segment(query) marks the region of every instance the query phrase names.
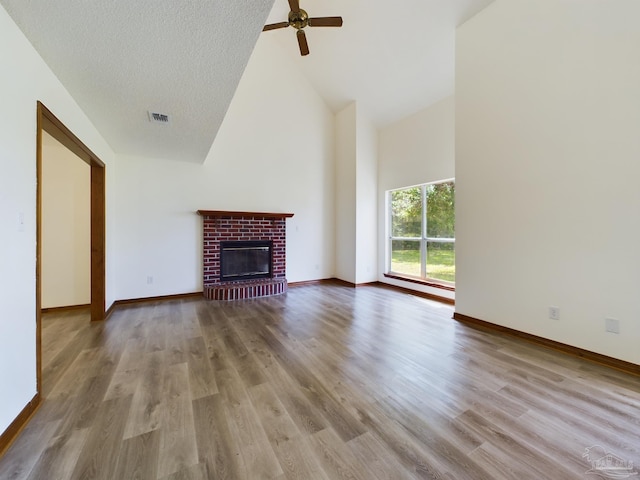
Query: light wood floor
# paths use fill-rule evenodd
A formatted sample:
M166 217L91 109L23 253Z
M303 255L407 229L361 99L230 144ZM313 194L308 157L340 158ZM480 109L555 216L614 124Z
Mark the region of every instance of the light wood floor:
M257 300L220 303L196 299L133 306L118 311L104 324L90 324L88 314L70 313L46 316L43 325L43 405L0 462L0 479L301 479L558 479L598 478L586 472L592 467L583 455L585 448L599 445L606 451L640 466L640 379L519 341L476 331L451 320L451 307L379 287L350 288L329 284L291 288L287 295Z

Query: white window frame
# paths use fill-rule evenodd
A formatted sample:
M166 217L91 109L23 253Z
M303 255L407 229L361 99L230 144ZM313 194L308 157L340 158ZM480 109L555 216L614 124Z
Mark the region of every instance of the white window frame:
M448 286L455 286L455 282L451 282L444 280L428 277L426 269L427 261L427 245L429 242L438 243L455 243L455 238L436 238L427 236L427 200L426 189L431 185L446 183L455 183L455 179L444 180L389 190L387 193L386 206L387 204L387 261L386 270L388 274L402 277L415 278L425 282L441 284ZM421 237L396 237L392 236L393 215L392 204L391 206L393 192L417 188L419 186L421 190L422 213L421 228ZM393 241L411 241L420 242L420 277L415 277L406 273L392 271L392 249Z

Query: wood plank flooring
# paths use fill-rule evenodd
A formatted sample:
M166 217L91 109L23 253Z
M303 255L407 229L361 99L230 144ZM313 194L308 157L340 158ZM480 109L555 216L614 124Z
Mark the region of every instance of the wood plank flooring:
M594 479L589 461L607 452L640 467L640 378L625 374L516 340L477 331L451 320L453 308L401 292L373 286L354 289L334 284L292 287L285 296L223 303L195 299L134 305L116 311L108 322L90 325L88 311L45 315L43 322L43 405L0 462L0 479L163 479L306 479L457 479ZM584 449L599 445L587 459Z

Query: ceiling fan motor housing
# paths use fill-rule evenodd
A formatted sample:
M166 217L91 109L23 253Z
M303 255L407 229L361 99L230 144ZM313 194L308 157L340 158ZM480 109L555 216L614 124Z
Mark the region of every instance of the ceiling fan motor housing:
M306 11L300 8L297 12L291 11L288 16L289 25L299 30L305 28L308 24L308 15Z

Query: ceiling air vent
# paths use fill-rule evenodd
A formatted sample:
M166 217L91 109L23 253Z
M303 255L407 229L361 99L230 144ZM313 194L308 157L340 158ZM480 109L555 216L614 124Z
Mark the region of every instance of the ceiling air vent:
M168 124L170 123L170 119L168 115L163 113L148 111L149 121L153 123Z

